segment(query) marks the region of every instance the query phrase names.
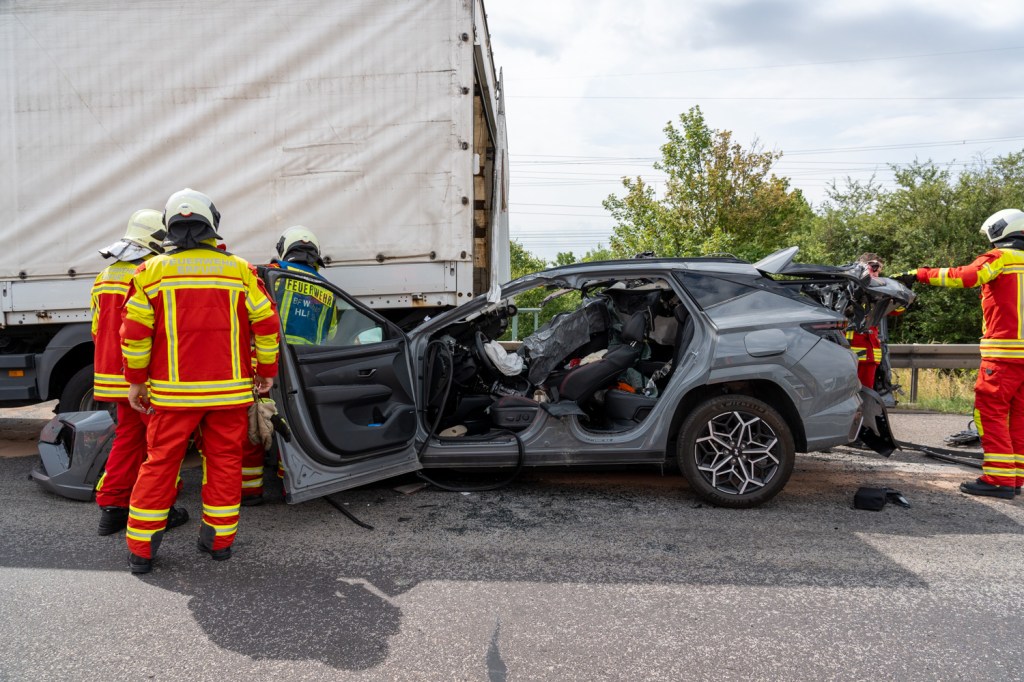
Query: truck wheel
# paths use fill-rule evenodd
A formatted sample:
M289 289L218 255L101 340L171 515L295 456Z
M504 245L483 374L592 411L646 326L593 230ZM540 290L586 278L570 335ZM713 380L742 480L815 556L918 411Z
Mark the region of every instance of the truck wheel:
M791 475L795 460L794 440L790 428L778 412L761 400L741 395L725 395L712 398L699 405L683 422L678 439L677 460L679 467L698 497L714 505L729 508L748 508L757 506L771 499L782 490Z
M108 410L113 403L95 401L93 395L93 376L94 368L93 364L89 364L76 372L65 385L61 393L57 409L58 413L81 411Z

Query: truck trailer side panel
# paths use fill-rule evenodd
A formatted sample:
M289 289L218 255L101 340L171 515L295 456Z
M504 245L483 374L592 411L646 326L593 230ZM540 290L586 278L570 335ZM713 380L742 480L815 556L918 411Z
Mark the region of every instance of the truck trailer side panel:
M300 223L318 234L330 280L395 319L410 324L437 309L466 303L508 277L508 160L501 75L494 65L482 0L218 0L34 0L28 3L0 3L0 298L0 404L58 398L70 410L88 404L92 350L88 291L96 274L107 264L96 251L121 236L129 216L138 208L162 209L168 195L188 185L211 196L223 216L220 231L229 249L256 264L270 261L280 232Z
M479 0L296 0L287 4L266 0L156 2L55 0L0 6L4 59L0 89L0 170L9 181L0 186L0 224L4 224L5 244L0 254L0 278L89 277L103 266L95 251L118 236L131 212L142 207L162 208L167 195L187 185L211 195L223 215L221 232L230 250L258 264L271 258L278 233L292 224L306 224L320 236L324 254L334 265L418 265L439 270L425 279L443 281L454 263L473 263L474 213L485 199L474 192L474 170L480 168L481 153L474 141L474 99L488 97L491 153L504 161L504 127L487 36L477 33L483 13ZM360 290L360 283L333 271L330 276L361 296L428 292ZM474 295L472 279L445 293L445 304L457 304Z

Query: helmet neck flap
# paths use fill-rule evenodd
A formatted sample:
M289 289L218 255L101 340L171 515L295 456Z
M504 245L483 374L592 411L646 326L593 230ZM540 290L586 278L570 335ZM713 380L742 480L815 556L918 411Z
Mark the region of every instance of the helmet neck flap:
M320 256L318 248L313 244L306 242L297 242L281 257L286 261L303 264L315 268L323 267L324 263Z
M215 240L219 237L211 225L201 220L194 220L179 219L171 221L167 229L167 242L180 249L189 249L196 248L208 240Z
M1024 234L1018 234L1020 233L1010 235L1002 239L995 241L992 245L997 248L1020 250L1024 250Z

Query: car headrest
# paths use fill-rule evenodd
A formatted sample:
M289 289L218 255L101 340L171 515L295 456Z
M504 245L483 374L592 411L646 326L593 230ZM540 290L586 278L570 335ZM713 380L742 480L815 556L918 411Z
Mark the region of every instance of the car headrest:
M624 342L632 344L642 341L647 331L648 327L647 314L645 310L634 312L623 326L622 333L622 338Z
M685 322L689 316L689 312L687 308L680 302L673 310L673 315L677 321L681 324L685 323Z

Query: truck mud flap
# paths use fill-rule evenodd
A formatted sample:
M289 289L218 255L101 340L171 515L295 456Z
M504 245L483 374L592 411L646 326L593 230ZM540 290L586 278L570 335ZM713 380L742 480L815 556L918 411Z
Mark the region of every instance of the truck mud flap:
M86 501L91 499L99 476L102 471L111 447L116 426L110 414L106 411L63 413L55 417L42 429L38 442L40 461L30 473L30 478L52 493L71 499Z
M873 390L865 387L861 389L860 394L862 399L863 419L861 428L858 437L867 447L884 456L889 457L898 447L892 433L886 409L881 396Z

